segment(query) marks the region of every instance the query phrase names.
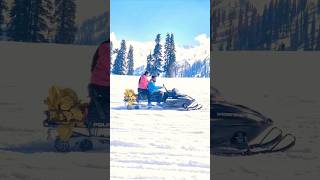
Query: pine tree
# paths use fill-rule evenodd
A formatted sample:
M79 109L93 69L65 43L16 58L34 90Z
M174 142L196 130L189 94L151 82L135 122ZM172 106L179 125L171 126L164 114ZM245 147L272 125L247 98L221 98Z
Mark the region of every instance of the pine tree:
M319 25L317 39L316 44L316 48L315 48L317 51L320 50L320 25Z
M55 0L55 7L56 9L55 14L57 26L55 38L55 42L58 43L68 44L69 43L73 43L75 40L76 31L77 29L75 25L75 21L76 7L75 0Z
M126 41L124 40L122 40L120 48L118 51L114 64L113 68L113 72L114 74L123 75L127 74L127 70L126 55Z
M262 46L262 48L265 48L265 44L267 43L268 29L269 28L268 23L268 8L266 4L264 7L262 18L261 29L262 31L260 39L260 42Z
M169 51L170 49L169 54L169 59L166 69L166 77L175 77L176 58L176 54L174 53L176 53L174 40L174 36L172 33L169 39L169 45L170 43Z
M310 43L310 48L313 50L314 49L316 32L316 22L315 13L313 13L311 28L311 32Z
M16 0L13 2L13 6L10 12L11 22L10 20L9 26L8 35L11 39L15 41L36 42L47 42L48 40L49 23L51 18L52 4L50 0Z
M320 0L318 0L317 3L317 14L320 15Z
M51 12L53 9L52 2L49 0L32 0L31 7L30 15L31 19L30 30L30 41L33 42L47 42L48 40L49 23L51 22Z
M158 75L163 72L163 64L162 49L162 45L160 44L161 38L161 34L158 34L156 37L155 41L156 43L153 54L154 62L154 68L151 72L151 74Z
M31 23L30 20L30 10L31 0L14 0L12 6L12 8L10 12L10 19L11 19L9 24L8 35L12 41L28 41L29 37L29 27Z
M299 35L299 21L297 18L296 21L294 25L294 30L291 32L290 43L291 50L295 50L294 51L298 49Z
M146 70L150 72L152 72L154 68L153 64L154 66L154 62L151 51L150 53L147 57L147 63Z
M305 9L305 10L303 14L303 36L304 50L309 50L310 46L309 33L309 14L308 9Z
M242 44L244 37L245 36L243 32L244 32L243 21L243 13L242 9L239 10L238 23L238 37L237 41L234 42L234 46L236 50L237 49L241 50L242 49L242 45L244 44Z
M165 42L164 49L165 47L164 56L164 70L166 74L165 76L168 77L168 69L169 65L168 65L170 61L170 54L171 48L170 39L170 35L168 32L166 36Z
M232 44L233 40L232 33L233 35L232 29L231 27L228 31L227 41L226 50L228 51L232 50Z
M113 43L114 42L110 41L110 71L112 71L113 63L112 57L114 53L113 47Z
M133 51L133 47L134 46L130 45L128 55L127 57L128 61L128 73L126 74L131 75L135 74L134 73L134 58L133 53L134 49Z
M0 0L0 36L2 36L3 32L3 25L5 25L5 17L8 10L8 8L6 0Z

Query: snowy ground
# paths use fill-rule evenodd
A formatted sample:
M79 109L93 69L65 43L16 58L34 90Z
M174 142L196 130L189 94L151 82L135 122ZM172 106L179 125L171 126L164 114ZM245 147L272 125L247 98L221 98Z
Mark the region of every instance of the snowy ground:
M158 79L158 85L165 84L168 89L177 88L182 92L192 96L205 106L202 110L196 111L156 110L128 110L124 108L123 97L123 93L126 88L137 89L138 76L117 76L113 75L111 78L111 145L110 155L111 161L111 179L197 179L202 180L209 179L210 173L210 162L209 139L210 135L209 116L209 99L210 79Z
M42 102L48 93L49 86L56 84L75 89L79 95L83 100L87 100L87 86L89 79L89 71L92 57L97 47L81 46L15 43L9 42L0 42L0 54L1 58L0 65L0 159L0 180L55 180L76 179L86 180L91 179L104 180L108 177L107 170L108 154L104 150L87 153L74 152L64 154L54 152L53 148L49 146L46 140L46 129L41 126L44 119L43 111L47 108Z
M214 52L211 56L214 63L214 79L211 84L220 90L224 97L230 101L245 105L257 110L272 118L277 126L281 128L286 132L293 133L297 138L296 146L288 152L266 155L260 155L249 157L230 157L212 156L211 173L213 179L218 180L242 179L253 180L299 180L303 179L314 180L318 179L320 175L320 150L319 146L320 138L320 98L319 94L320 90L319 82L320 70L319 53L281 53L277 52L259 53L236 52L220 53Z

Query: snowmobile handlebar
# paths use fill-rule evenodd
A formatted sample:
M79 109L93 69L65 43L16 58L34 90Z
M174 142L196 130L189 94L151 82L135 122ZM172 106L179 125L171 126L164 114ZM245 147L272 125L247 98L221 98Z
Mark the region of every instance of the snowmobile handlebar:
M163 87L166 91L167 93L168 91L165 85L163 83Z

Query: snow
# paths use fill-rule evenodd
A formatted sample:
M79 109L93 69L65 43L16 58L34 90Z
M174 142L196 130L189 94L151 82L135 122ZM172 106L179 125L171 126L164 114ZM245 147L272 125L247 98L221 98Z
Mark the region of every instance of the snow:
M55 152L53 147L47 141L47 135L46 128L42 127L42 122L45 117L43 113L46 108L42 101L47 97L49 87L54 84L74 89L84 101L87 101L87 85L89 81L91 60L96 48L95 46L77 46L71 45L37 44L6 42L0 42L0 52L1 56L0 67L0 172L0 179L13 180L45 180L69 179L86 180L90 179L105 180L108 176L108 151L100 149L85 153L81 152L59 153ZM112 169L114 179L119 179L126 175L130 177L155 177L152 179L163 179L163 177L181 177L197 179L209 179L209 108L209 79L200 79L162 80L158 79L166 84L168 88L176 87L187 94L191 95L206 107L202 110L193 112L163 111L140 111L112 110L112 118L111 141L112 147ZM137 76L123 80L112 77L112 81L118 90L115 94L112 88L112 107L122 106L122 94L125 88L136 88Z
M297 139L296 145L288 152L265 155L260 155L249 157L231 157L211 156L212 160L211 171L213 178L219 180L239 179L239 177L246 179L264 180L269 179L273 180L284 179L297 180L301 179L316 180L320 174L320 151L318 143L320 140L319 132L320 124L320 115L319 111L320 105L320 87L318 83L320 62L319 61L319 53L298 52L285 52L281 53L267 52L233 52L223 53L215 52L211 54L214 62L213 84L222 94L227 100L250 107L266 115L274 120L274 125L280 127L284 132L294 134Z
M11 180L39 180L76 179L80 180L97 179L106 180L108 167L107 165L108 159L106 150L98 150L87 153L77 152L65 153L55 153L53 147L46 141L47 135L46 128L42 127L42 122L45 117L43 112L46 108L43 101L48 94L48 90L51 85L55 84L74 89L84 101L87 101L87 85L89 81L91 59L96 49L96 46L80 46L66 45L44 44L36 44L5 42L0 42L0 52L1 56L0 67L0 146L0 179Z
M194 111L160 110L128 110L124 107L123 98L123 93L126 88L134 89L136 92L139 76L122 76L112 75L111 78L111 143L110 155L111 177L113 179L202 179L209 179L210 173L210 160L209 139L210 135L209 114L209 99L210 79L184 78L159 78L156 83L159 85L165 84L168 89L178 88L180 92L187 94L191 96L204 106L202 110Z

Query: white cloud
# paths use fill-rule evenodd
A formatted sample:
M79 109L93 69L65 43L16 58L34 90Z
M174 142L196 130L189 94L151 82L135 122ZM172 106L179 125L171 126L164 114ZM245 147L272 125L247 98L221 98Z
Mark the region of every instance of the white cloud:
M181 46L176 44L176 54L177 60L178 62L182 62L185 60L191 63L194 61L198 60L202 60L210 56L210 38L205 34L201 34L193 38L197 41L197 45L193 46L185 45ZM146 64L146 59L148 54L153 51L154 45L155 47L155 43L153 40L147 41L135 41L127 40L126 38L127 46L128 48L131 44L133 46L134 50L135 68L139 67ZM113 31L110 35L110 38L113 44L113 48L119 48L121 40L116 38L118 37L116 35ZM164 43L163 39L161 43Z

